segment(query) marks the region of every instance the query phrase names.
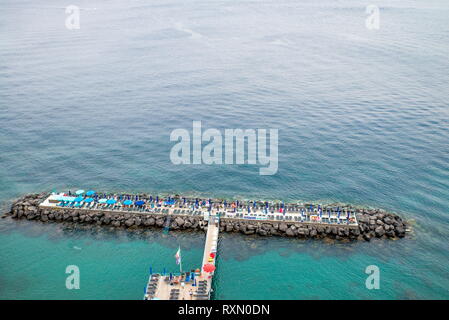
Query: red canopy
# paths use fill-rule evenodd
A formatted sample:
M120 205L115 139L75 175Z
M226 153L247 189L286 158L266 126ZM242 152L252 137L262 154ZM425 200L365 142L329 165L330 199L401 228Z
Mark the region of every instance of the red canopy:
M210 273L214 271L215 270L215 266L211 264L206 264L203 266L203 270L206 272L209 272Z

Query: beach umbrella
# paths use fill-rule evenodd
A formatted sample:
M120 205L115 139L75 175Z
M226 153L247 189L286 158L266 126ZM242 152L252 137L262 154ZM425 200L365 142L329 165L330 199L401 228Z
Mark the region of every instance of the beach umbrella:
M138 201L137 202L136 200L135 205L140 206L144 205L146 203L144 201L140 200Z
M215 253L210 253L210 257L215 258Z
M83 200L85 201L83 202L89 203L93 201L93 198L87 198Z
M206 264L203 266L203 270L206 272L209 272L210 273L214 271L216 269L214 265L210 264Z
M79 191L78 189L75 193L76 195L80 195L84 193L85 191L81 189Z
M83 201L84 198L82 197L78 197L74 199L75 202L79 202Z
M126 200L122 203L125 205L132 205L133 201L129 200Z
M98 199L98 203L102 204L107 202L108 200L105 198L103 198L99 200Z
M86 194L87 196L91 196L95 194L95 191L91 190L87 191Z
M109 204L115 204L117 201L114 199L109 199L109 201L108 199L106 203Z

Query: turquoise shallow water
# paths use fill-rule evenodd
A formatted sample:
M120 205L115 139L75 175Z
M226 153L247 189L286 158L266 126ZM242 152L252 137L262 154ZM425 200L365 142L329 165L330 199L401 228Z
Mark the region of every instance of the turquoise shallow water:
M216 299L281 299L448 298L449 151L449 66L448 62L449 6L446 1L381 1L381 29L375 32L365 29L365 7L371 2L355 1L193 1L188 4L178 1L81 1L81 30L71 31L64 28L65 9L55 1L3 1L0 19L0 201L4 207L15 197L27 192L83 187L104 190L181 192L231 197L348 202L392 210L413 221L414 232L410 239L345 245L226 235L221 239L215 293ZM203 234L163 234L157 230L143 235L111 234L107 232L71 231L60 225L45 225L1 219L0 224L0 298L53 299L141 299L149 266L175 268L173 254L181 243L186 267L195 267L202 254ZM238 165L226 166L174 166L169 160L171 130L178 128L190 129L194 120L201 120L205 128L279 128L279 172L273 176L259 176L259 166ZM65 266L76 263L82 272L80 291L65 290ZM381 269L381 290L366 290L364 269L373 263Z

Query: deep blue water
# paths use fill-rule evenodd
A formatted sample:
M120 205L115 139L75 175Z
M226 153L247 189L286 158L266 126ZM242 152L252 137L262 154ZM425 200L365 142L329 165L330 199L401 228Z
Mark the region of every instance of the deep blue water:
M81 9L80 30L65 29L65 8L57 1L2 1L0 19L0 196L3 206L22 193L81 188L111 191L175 192L245 198L346 202L396 211L412 223L414 232L408 239L345 245L275 239L254 239L227 235L221 239L215 298L281 299L448 298L449 156L449 4L445 0L421 1L226 1L77 1ZM84 231L66 232L62 226L0 220L0 298L141 298L148 265L176 267L172 257L179 243L186 244L185 263L194 267L201 257L202 235L173 236L176 241L168 241L157 231L138 237L108 234L103 237ZM204 128L279 129L279 170L275 176L259 176L259 166L239 165L173 165L170 161L170 133L177 128L191 129L193 120L201 120ZM79 264L87 278L78 292L66 291L64 269L67 264ZM381 268L381 290L366 290L364 269L372 263ZM365 7L372 3L380 6L380 30L367 30ZM243 278L234 278L237 270Z

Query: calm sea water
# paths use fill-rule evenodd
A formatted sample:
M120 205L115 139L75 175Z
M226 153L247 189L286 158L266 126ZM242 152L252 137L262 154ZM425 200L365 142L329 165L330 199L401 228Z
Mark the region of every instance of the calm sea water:
M81 8L80 30L65 29L65 7L53 0L3 0L0 15L0 200L3 207L20 194L80 187L109 191L178 192L226 197L347 202L392 210L412 221L414 232L407 240L346 244L222 235L215 289L215 299L449 299L448 229L449 225L449 60L449 5L446 0L408 1L303 0L299 1L76 1ZM197 267L202 255L203 234L150 231L140 234L99 230L73 230L69 226L0 219L0 299L141 299L149 268L176 270L173 254L181 244L185 269ZM204 128L279 128L279 172L273 176L259 176L259 166L173 166L169 159L171 130L178 128L190 129L194 120L201 120ZM65 289L65 266L77 264L81 271L81 290ZM365 7L370 4L380 5L380 30L372 31L365 28ZM381 268L380 290L366 290L364 268L374 264Z

